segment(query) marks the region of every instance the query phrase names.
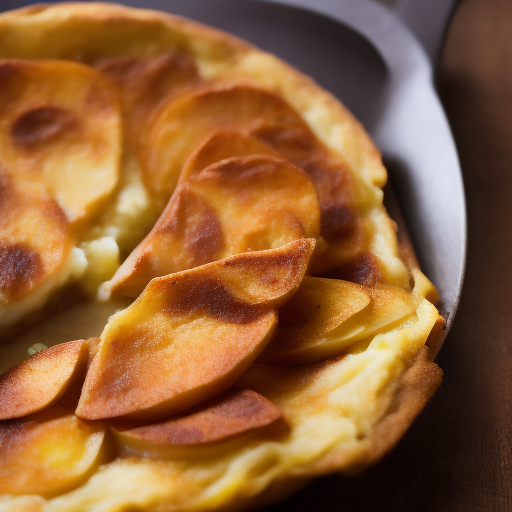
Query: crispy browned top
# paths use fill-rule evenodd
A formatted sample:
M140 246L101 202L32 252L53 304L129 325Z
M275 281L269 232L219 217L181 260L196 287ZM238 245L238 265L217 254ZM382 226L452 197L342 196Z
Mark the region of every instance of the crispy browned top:
M219 255L224 246L224 237L219 219L215 210L210 203L192 190L187 184L183 184L175 192L168 211L160 217L152 232L155 237L170 237L183 240L183 248L186 253L173 255L175 261L181 257L185 259L183 265L190 268L214 261ZM156 252L155 242L151 242L151 249ZM172 265L163 263L163 267Z
M84 418L95 419L149 412L159 418L179 412L222 392L241 376L246 385L265 392L281 407L300 410L294 426L302 426L309 413L334 412L331 397L317 386L311 393L308 384L334 380L344 372L326 374L344 361L339 350L332 359L315 365L251 364L272 336L276 320L275 308L281 307L281 345L277 359L298 348L294 343L324 337L327 332L367 308L369 321L357 329L373 334L416 315L408 296L385 289L367 292L352 284L344 289L344 307L332 299L338 291L322 286L283 305L298 290L316 242L320 256L308 269L317 275L338 268L337 275L372 287L383 280L379 259L368 251L376 226L365 221L364 184L358 183L345 159L323 145L301 116L276 92L241 83L203 83L193 60L198 57L220 64L251 48L222 35L203 39L206 29L189 28L188 22L146 13L140 19L121 8L101 6L85 15L75 4L69 4L72 16L50 28L57 35L69 23L78 30L70 49L66 38L57 38L50 52L91 64L111 80L96 77L79 110L75 110L73 94L66 105L49 101L22 106L7 124L8 146L39 163L44 159L38 154L66 139L56 157L76 143L81 133L108 134L105 140L94 139L91 153L95 159L109 153L108 141L121 141L115 129L109 131L103 121L116 122L117 101L109 101L119 93L123 111L123 157L135 158L142 169L144 181L160 211L174 191L174 196L152 235L173 235L162 244L154 237L132 256L133 268L141 271L128 293L136 297L154 276L197 266L224 257L231 238L248 238L234 250L245 254L152 281L133 306L112 319L98 344L91 342L90 372L78 411ZM211 443L275 423L281 415L275 406L253 391L233 391L187 414L154 425L123 431L125 435L158 444L190 445ZM67 228L49 199L35 208L24 207L32 215L6 235L0 230L0 242L7 244L0 262L0 280L12 281L7 290L21 288L20 282L36 282L25 295L64 260L56 249L30 245L37 231L45 242L52 228L61 237ZM377 153L347 113L344 128L361 136L339 137L349 149L347 158L375 184L378 180L367 167L367 153ZM32 446L42 454L54 442L35 444L29 435L15 433L33 422L8 422L0 425L0 446L8 436L33 455ZM16 74L22 66L12 62L0 67L0 110L18 94ZM322 92L298 74L282 65L283 79L295 87L298 98L309 90L322 106ZM117 183L114 172L108 188L77 212L61 204L69 220L101 212L90 204L103 204ZM301 217L286 196L272 195L277 185L288 182L301 198L314 197ZM225 219L241 220L243 210L250 228L240 236ZM295 460L282 471L283 477L311 469ZM0 209L15 196L0 182ZM103 177L88 180L93 165L85 163L82 183L104 183ZM14 38L7 52L24 53L23 40ZM57 428L50 438L68 443L68 431ZM8 476L21 458L13 451L4 474ZM261 194L269 201L255 201L257 183L266 181ZM63 183L60 174L50 173L46 186ZM16 381L30 380L32 373L17 369ZM27 240L15 236L31 225L36 225ZM89 424L67 414L68 422L84 428ZM301 438L296 439L312 446L322 435ZM178 262L177 267L156 269L158 262ZM315 105L302 99L296 102L304 112ZM50 81L49 89L64 97L58 83ZM334 445L314 456L322 463ZM121 151L111 151L112 162L121 162ZM236 500L247 490L232 487ZM26 9L27 18L46 7ZM30 492L34 488L17 484L20 492ZM84 447L90 441L83 439L71 448ZM6 215L0 221L0 228L14 217ZM363 147L361 159L349 153ZM102 484L109 469L93 481ZM43 426L52 421L50 409L48 418L41 416ZM169 47L187 48L191 55L182 50L167 51ZM343 407L333 413L345 420ZM66 167L57 157L55 170ZM5 455L0 449L0 476ZM0 26L0 47L6 37ZM307 185L299 190L297 176ZM246 253L281 246L273 251ZM283 443L283 460L290 454ZM37 477L37 471L29 474L29 482ZM43 226L32 219L43 216ZM70 154L83 154L72 146ZM323 139L337 139L332 132ZM37 277L38 257L42 275Z

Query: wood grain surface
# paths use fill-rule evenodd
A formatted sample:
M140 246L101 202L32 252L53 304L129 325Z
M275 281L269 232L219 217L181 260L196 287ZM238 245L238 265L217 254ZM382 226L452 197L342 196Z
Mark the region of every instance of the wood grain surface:
M270 510L377 512L512 512L512 161L512 0L463 0L449 30L438 74L439 91L456 139L464 175L468 208L469 243L466 279L459 309L452 329L436 361L445 372L444 383L396 449L381 462L360 476L353 478L330 477L318 480L290 499Z

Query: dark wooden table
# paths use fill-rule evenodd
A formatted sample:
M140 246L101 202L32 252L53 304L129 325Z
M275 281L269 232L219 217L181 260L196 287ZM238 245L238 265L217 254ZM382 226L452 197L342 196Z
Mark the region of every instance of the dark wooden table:
M449 31L438 74L439 91L456 139L464 175L468 207L469 242L466 278L460 306L452 329L436 360L446 374L440 389L395 450L379 464L356 478L329 477L315 482L292 498L271 510L382 512L512 512L512 176L512 0L464 0L458 9Z

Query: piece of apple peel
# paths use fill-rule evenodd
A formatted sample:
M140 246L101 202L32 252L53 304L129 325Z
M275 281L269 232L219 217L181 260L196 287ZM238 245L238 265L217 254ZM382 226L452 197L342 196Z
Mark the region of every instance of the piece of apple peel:
M305 277L301 286L291 300L279 309L279 329L274 337L258 360L264 362L284 361L309 363L339 355L350 346L359 341L376 335L406 321L415 314L413 299L404 289L390 286L383 286L368 288L352 283L340 280Z
M68 387L81 377L84 378L88 360L88 347L86 342L81 340L60 344L36 353L24 361L0 375L0 420L19 418L34 413L50 406L59 400L64 394Z
M36 494L49 497L65 492L78 485L103 462L105 426L101 424L85 422L76 417L71 410L57 404L28 417L0 423L0 494L15 495Z
M314 240L302 239L273 250L242 254L183 272L153 279L134 303L126 309L111 317L101 336L100 345L88 372L76 413L80 417L90 420L123 416L141 419L160 418L181 412L228 389L258 356L272 337L277 320L276 308L286 302L299 287L315 244Z
M284 424L280 411L268 400L254 391L246 389L229 391L188 413L174 417L159 423L136 427L114 425L112 429L122 453L129 455L138 454L158 459L201 457L214 456L233 449L237 446L246 445L249 440L265 437L273 431L280 421Z

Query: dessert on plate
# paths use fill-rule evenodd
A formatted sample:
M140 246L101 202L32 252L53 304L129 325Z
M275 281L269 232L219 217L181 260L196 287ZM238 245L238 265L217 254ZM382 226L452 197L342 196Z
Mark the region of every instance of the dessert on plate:
M338 100L282 61L226 33L168 14L103 3L76 3L32 6L0 15L0 371L0 509L11 511L94 511L238 509L278 500L315 476L337 471L352 475L378 460L395 445L440 383L442 371L432 362L445 322L437 310L438 292L420 270L412 248L382 204L386 174L379 153L362 127Z

